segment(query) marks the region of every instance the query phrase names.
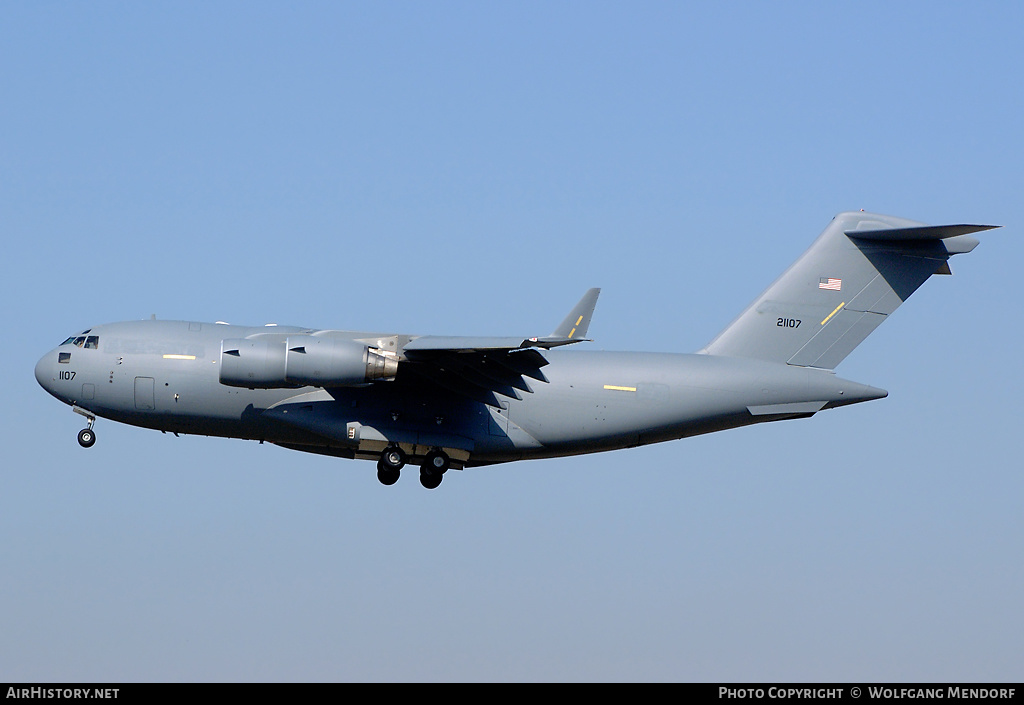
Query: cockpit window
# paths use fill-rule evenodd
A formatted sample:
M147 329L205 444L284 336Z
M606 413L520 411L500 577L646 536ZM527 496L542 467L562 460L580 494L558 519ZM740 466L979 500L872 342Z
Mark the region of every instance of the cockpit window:
M74 343L80 347L85 341L85 337L90 333L91 329L87 329L79 334L73 335L69 337L59 345L65 345ZM92 336L97 338L98 343L98 337Z
M84 347L87 349L98 349L98 344L99 336L87 336Z
M58 363L62 364L66 364L70 363L71 356L71 352L62 352L58 354Z

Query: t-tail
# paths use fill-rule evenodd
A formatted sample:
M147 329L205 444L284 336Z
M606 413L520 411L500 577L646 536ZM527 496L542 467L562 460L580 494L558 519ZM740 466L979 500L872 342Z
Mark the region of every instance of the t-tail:
M797 366L833 369L933 274L951 274L947 261L952 255L971 252L979 241L969 234L998 227L987 225L950 225L932 226L896 217L850 211L837 215L809 249L700 353L783 362Z

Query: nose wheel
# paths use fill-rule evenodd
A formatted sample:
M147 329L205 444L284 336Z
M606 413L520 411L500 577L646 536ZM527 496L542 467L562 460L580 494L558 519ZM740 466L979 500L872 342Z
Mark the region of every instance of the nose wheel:
M86 428L81 430L78 434L78 443L84 448L88 448L95 444L96 438L94 431L90 428Z
M71 410L83 416L87 419L87 428L81 430L78 434L78 443L84 448L88 448L95 444L96 436L93 427L96 417L90 412L77 406L73 406Z

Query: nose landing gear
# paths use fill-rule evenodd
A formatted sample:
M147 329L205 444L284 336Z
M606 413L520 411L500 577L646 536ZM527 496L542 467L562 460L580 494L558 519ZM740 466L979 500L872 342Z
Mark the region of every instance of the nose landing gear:
M78 443L84 448L89 448L95 443L96 437L91 428L87 428L81 430L78 434Z
M92 429L96 418L94 414L80 407L74 406L73 411L83 416L87 419L87 428L81 430L78 434L78 443L84 448L88 448L95 444L96 438L96 434Z

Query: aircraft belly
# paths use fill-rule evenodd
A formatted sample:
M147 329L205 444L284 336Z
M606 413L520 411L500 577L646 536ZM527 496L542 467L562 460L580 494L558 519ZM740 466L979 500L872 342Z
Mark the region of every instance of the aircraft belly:
M444 449L454 461L464 463L471 457L482 462L500 462L519 458L523 447L540 447L537 442L529 438L513 423L509 423L507 408L500 415L484 404L464 400L395 392L384 384L371 387L321 390L295 395L264 410L261 415L263 419L278 426L305 430L317 438L313 445L346 448L358 457L375 457L388 445L397 444L410 455L422 456L434 448Z
M639 381L637 391L622 391L617 394L564 394L558 401L534 410L513 408L513 418L521 423L528 433L549 449L573 449L600 450L635 446L666 438L677 438L703 432L703 428L716 428L720 426L720 419L747 414L741 396L732 392L679 385L665 385L668 397L661 401L645 400L638 390L645 384Z

